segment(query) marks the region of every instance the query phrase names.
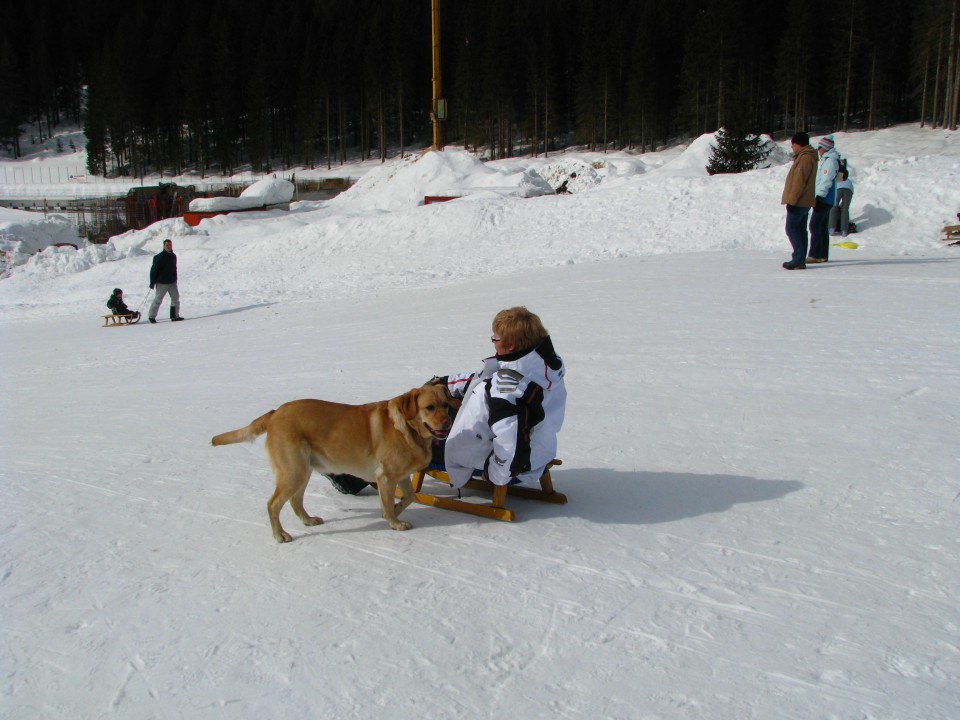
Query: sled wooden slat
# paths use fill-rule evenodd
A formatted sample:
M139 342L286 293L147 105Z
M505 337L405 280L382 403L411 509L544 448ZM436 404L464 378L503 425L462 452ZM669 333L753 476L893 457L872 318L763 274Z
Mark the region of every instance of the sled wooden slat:
M103 327L117 327L134 323L132 314L128 314L118 315L110 314L108 315L103 315L104 323Z
M943 231L944 233L944 240L952 245L960 241L960 225L950 225L944 227Z
M414 473L412 480L416 502L423 504L503 521L512 521L515 516L514 511L506 507L507 496L512 496L564 505L568 501L565 495L554 490L550 469L563 463L560 459L555 459L548 464L540 479L540 489L521 485L499 486L477 478L469 480L464 487L473 490L492 493L490 503L475 502L447 496L443 496L423 491L424 480L429 476L431 479L450 485L449 475L443 469L429 468Z

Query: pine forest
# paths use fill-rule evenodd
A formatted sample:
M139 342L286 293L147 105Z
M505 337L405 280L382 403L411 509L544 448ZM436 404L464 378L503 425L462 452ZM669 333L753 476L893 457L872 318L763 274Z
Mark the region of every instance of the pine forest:
M442 127L444 144L461 144L490 158L548 152L575 144L596 150L634 148L642 151L725 127L736 133L768 133L779 139L798 130L814 132L876 128L907 121L955 129L960 91L960 0L825 0L769 2L738 0L440 0L441 91L449 110ZM103 175L186 172L229 174L243 165L265 172L282 167L332 165L354 157L376 158L420 149L432 143L431 0L145 1L40 0L7 6L0 29L0 144L16 158L30 137L44 138L63 122L82 127L87 135L89 172Z

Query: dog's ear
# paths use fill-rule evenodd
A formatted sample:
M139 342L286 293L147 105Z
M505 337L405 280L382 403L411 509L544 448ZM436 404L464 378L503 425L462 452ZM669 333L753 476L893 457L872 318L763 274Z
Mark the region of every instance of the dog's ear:
M396 398L391 402L395 403L398 410L405 420L409 421L415 419L419 410L417 403L417 399L420 393L420 388L415 388Z
M448 387L445 385L437 385L433 386L441 389L443 394L444 401L454 408L459 408L462 402L460 399L454 398ZM427 387L432 387L428 385Z

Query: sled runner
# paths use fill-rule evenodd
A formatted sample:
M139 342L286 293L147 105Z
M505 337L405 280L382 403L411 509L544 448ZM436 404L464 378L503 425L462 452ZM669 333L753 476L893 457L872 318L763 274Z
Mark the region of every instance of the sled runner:
M944 233L944 241L948 242L951 245L960 245L960 225L949 225L944 227L943 231Z
M103 327L113 327L134 324L140 320L139 316L134 319L134 314L123 314L121 315L110 314L101 316L104 318L104 323Z
M567 504L567 496L554 490L550 470L554 466L562 464L562 460L556 459L549 463L540 478L540 489L522 485L509 485L499 486L475 476L465 484L464 488L492 493L492 500L488 503L475 502L448 496L443 496L421 491L426 477L450 485L450 480L443 466L433 464L413 474L412 479L416 502L444 509L448 509L498 520L509 521L514 520L514 512L505 506L508 495L558 504Z

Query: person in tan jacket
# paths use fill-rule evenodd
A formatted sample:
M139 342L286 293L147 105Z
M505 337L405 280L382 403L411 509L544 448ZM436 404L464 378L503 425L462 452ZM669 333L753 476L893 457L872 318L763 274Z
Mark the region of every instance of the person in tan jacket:
M785 230L793 249L791 260L783 263L783 268L788 270L805 269L809 240L807 225L808 214L815 203L815 186L818 157L817 151L809 144L809 136L801 131L791 138L791 148L793 152L793 163L787 175L781 201L787 207L787 216Z

